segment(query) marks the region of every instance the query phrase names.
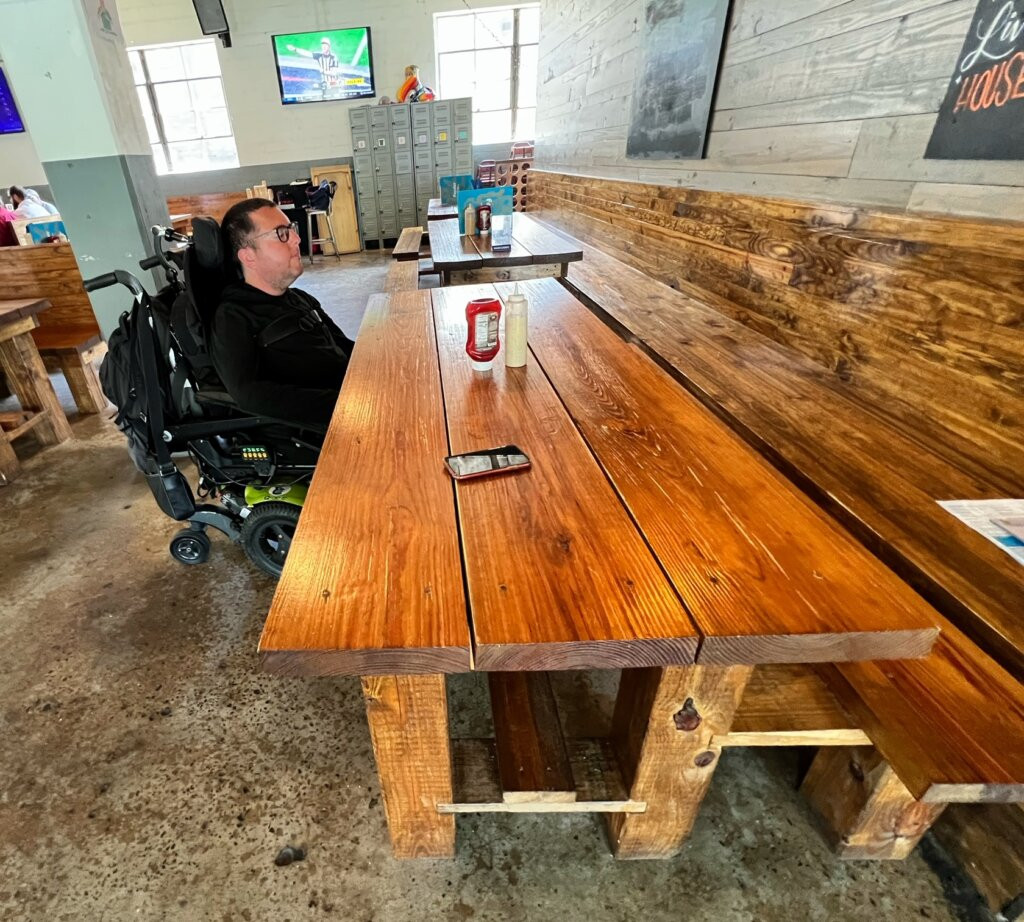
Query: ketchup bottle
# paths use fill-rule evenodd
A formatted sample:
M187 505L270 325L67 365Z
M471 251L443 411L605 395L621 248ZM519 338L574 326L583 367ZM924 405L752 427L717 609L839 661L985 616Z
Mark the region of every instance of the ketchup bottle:
M471 360L473 369L477 371L489 371L500 348L499 337L499 320L501 312L501 302L495 298L478 298L467 303L466 312L468 330L466 350Z

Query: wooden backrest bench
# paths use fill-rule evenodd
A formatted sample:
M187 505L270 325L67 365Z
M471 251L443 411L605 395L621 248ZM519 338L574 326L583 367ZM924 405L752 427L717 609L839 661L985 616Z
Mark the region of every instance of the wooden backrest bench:
M1020 327L1024 312L1024 226L884 214L537 172L530 205L536 216L585 242L585 260L570 267L567 286L660 363L839 519L951 620L928 659L842 664L822 671L853 723L877 748L872 765L861 746L823 752L804 789L833 826L848 855L896 858L907 853L947 801L1019 800L1024 792L1024 617L1024 574L1003 551L951 518L935 501L1023 496L1024 351ZM878 833L880 811L901 817L898 834Z
M8 298L44 298L50 301L51 308L39 315L40 326L32 332L39 354L59 363L80 413L100 413L107 407L107 401L101 391L94 364L107 351L89 299L82 286L82 276L70 244L62 242L0 249L0 288Z

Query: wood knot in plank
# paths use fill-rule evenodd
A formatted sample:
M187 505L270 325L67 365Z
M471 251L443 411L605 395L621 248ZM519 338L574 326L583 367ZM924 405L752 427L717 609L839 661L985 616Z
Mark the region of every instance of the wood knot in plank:
M709 766L714 762L716 757L714 751L706 751L698 754L694 759L694 764L698 767L703 768Z
M686 732L693 732L699 727L702 721L702 717L696 709L692 698L687 698L684 703L682 708L673 716L674 723L677 729Z

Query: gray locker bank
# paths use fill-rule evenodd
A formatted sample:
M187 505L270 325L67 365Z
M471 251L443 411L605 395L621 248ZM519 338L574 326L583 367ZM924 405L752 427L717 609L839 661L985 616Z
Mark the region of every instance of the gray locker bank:
M353 149L356 195L361 237L364 243L375 241L382 247L385 240L397 238L404 226L426 226L428 200L439 195L438 177L473 172L472 136L472 100L468 98L422 103L360 106L349 110Z

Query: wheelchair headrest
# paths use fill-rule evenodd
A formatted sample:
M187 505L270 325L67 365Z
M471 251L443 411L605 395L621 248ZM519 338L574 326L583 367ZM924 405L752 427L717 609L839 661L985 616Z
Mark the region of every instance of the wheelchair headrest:
M193 245L196 259L199 265L204 269L216 272L224 272L225 255L223 237L217 221L211 217L201 216L192 219Z

